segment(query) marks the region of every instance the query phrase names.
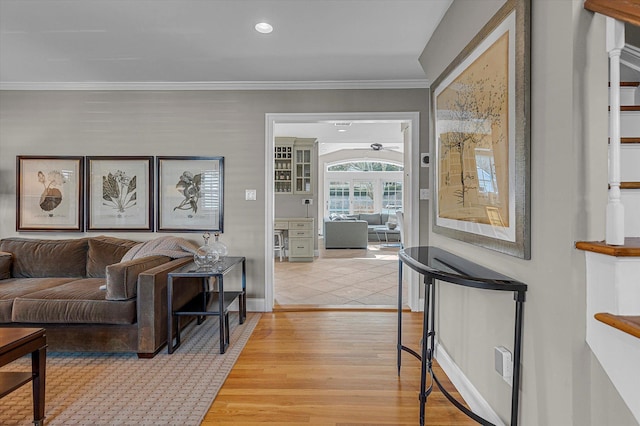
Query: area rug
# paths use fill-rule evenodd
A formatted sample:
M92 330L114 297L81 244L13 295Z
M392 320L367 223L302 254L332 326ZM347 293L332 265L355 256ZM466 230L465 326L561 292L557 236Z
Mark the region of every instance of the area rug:
M165 349L152 359L138 359L135 354L73 353L47 353L45 425L199 425L232 368L258 322L260 314L249 313L244 325L238 325L237 313L230 313L231 332L230 344L225 354L219 354L218 321L217 317L210 317L201 325L190 324L182 334L182 345L170 356ZM30 383L0 399L0 425L30 425L33 420L31 389ZM25 357L4 367L0 371L30 371L30 357Z

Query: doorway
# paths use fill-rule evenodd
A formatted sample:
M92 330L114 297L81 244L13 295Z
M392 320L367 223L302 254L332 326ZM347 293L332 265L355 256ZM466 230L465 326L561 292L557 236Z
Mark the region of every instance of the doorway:
M333 123L394 123L403 128L402 155L404 166L402 179L404 192L405 232L405 245L411 245L412 241L418 241L417 219L418 203L418 162L412 160L419 158L419 113L415 112L391 113L335 113L313 114L266 114L266 139L265 144L266 158L273 158L275 145L276 129L278 125L296 124ZM265 186L266 201L265 206L265 226L266 232L265 239L266 243L265 252L265 303L264 310L268 312L273 311L274 301L274 261L273 239L275 212L274 174L274 161L267 161L266 167ZM412 310L416 310L418 305L418 292L417 277L410 270L402 274L406 279L408 290L408 296L406 301ZM321 230L324 209L326 202L323 198L314 208L318 212L316 216L318 220L316 226ZM319 172L316 187L318 192L322 192L322 184L324 177ZM370 144L374 149L376 144Z

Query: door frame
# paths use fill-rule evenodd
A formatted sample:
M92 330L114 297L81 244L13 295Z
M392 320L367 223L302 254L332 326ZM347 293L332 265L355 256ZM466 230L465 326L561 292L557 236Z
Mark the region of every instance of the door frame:
M419 178L420 164L419 137L420 133L419 122L420 112L359 112L357 113L265 113L265 120L265 184L265 277L264 312L272 312L274 303L274 258L273 239L275 212L274 169L273 154L275 146L274 126L278 123L311 123L321 121L394 121L411 123L408 129L409 136L404 148L404 202L405 220L404 245L408 247L418 245L419 241ZM419 286L418 275L411 268L404 268L403 273L408 285L408 298L407 303L412 311L419 311Z

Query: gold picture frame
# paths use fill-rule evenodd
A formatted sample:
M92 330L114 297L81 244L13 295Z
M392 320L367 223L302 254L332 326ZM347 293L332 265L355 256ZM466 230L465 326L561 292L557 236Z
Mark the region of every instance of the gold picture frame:
M435 196L433 202L433 232L525 259L530 259L530 166L529 162L530 140L530 0L509 0L493 17L438 78L431 87L432 116L432 150L436 153L433 164Z

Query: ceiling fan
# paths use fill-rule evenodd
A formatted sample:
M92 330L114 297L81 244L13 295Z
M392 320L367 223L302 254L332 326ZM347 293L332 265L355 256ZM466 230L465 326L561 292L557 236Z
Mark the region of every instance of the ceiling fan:
M384 146L380 143L372 143L370 146L372 150L376 151L387 150L396 150L400 148L397 146L388 146L386 147Z

